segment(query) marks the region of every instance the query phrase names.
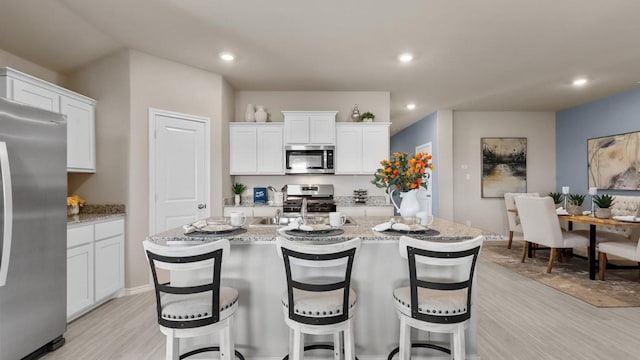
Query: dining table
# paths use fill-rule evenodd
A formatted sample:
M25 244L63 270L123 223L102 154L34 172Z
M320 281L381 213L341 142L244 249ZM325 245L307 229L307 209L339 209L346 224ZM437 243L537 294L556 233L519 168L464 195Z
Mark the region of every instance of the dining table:
M596 279L597 260L596 253L596 235L597 233L596 228L598 225L605 226L636 227L640 227L640 222L621 221L613 218L599 218L589 215L558 215L559 220L567 221L569 226L569 230L572 230L573 222L578 223L589 224L589 248L588 252L589 272L589 277L592 281Z

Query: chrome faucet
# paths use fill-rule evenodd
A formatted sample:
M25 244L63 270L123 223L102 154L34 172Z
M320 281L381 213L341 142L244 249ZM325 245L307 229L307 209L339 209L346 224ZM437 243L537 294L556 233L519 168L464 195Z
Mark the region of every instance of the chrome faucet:
M307 214L307 200L308 199L304 198L302 200L301 210L300 211L303 222L305 221Z
M279 207L276 211L275 216L275 221L278 226L280 223L280 219L282 215L282 211Z

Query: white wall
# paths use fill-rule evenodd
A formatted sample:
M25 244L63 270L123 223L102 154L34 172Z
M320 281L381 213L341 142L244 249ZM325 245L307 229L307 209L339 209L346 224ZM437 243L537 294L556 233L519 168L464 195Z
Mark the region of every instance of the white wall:
M97 173L90 175L70 175L70 184L91 203L120 202L127 206L127 226L125 252L125 288L135 288L149 283L148 266L143 252L141 243L149 233L148 164L148 108L154 108L207 117L211 119L211 204L221 204L225 193L230 194L230 177L228 173L228 123L226 119L233 110L233 89L218 75L135 51L126 50L88 65L72 76L71 81L97 100L97 152L98 156ZM212 214L222 215L222 208L212 206Z
M130 100L129 55L128 51L122 51L87 65L69 76L70 84L79 92L97 100L96 113L96 174L90 174L72 173L68 174L68 194L78 194L91 204L127 204L129 195L128 178L130 139L130 119L129 114Z
M454 220L454 195L455 191L454 184L454 165L453 157L455 142L453 135L453 110L439 110L437 113L437 119L436 124L437 138L438 170L438 211L439 217L450 220Z
M481 157L480 142L482 137L527 137L527 191L545 194L555 189L556 179L555 113L551 112L471 112L453 111L453 118L454 216L455 221L463 224L470 222L471 226L503 234L507 234L508 228L504 198L481 198Z
M25 59L0 49L0 67L10 67L14 69L63 87L66 87L66 77L56 72L43 67Z
M131 138L129 158L129 185L130 197L128 205L128 219L131 223L131 245L126 248L130 251L128 263L131 273L131 280L126 287L134 287L148 282L147 270L148 266L144 256L141 243L149 233L149 204L148 187L149 183L148 164L148 109L153 108L206 117L210 118L211 127L211 204L221 203L223 194L215 189L222 189L223 177L230 175L224 173L221 165L223 157L222 150L222 138L229 135L222 121L222 95L223 79L219 75L135 51L131 51ZM223 213L212 210L215 216Z
M355 104L357 104L361 114L368 111L374 113L376 122L390 122L390 92L342 91L236 91L235 96L235 121L244 121L247 104L264 106L269 115L269 121L283 121L282 110L298 111L311 110L338 110L337 121L351 121L350 116Z

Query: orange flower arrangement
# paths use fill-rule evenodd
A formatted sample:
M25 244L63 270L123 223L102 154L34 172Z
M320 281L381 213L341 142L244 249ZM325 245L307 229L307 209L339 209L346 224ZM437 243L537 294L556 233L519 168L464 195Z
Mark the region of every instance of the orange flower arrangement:
M391 159L381 161L382 168L379 168L374 175L373 184L380 188L386 188L388 192L395 189L404 192L422 187L427 188L427 184L430 174L425 172L427 168L433 170L432 157L429 153L418 153L414 156L404 153L396 152Z

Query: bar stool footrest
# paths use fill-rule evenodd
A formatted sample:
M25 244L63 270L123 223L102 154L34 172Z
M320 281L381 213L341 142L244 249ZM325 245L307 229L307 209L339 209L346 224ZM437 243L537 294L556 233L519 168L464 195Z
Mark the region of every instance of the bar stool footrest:
M420 343L416 342L411 344L411 348L428 348L433 349L449 354L451 354L451 350L441 346L429 343L425 343L421 342ZM399 351L399 347L397 347L391 351L388 356L387 360L391 360L395 354L396 355Z
M319 349L334 350L334 346L329 344L311 344L313 345L308 345L304 347L304 351L313 350ZM289 358L289 353L282 358L282 360L288 360ZM357 356L356 358L355 356L355 360L358 360Z
M192 350L184 354L180 355L179 359L181 360L197 354L204 353L202 352L220 351L220 347L218 346L215 346L211 347L205 347L197 349ZM245 360L244 356L239 352L240 351L235 350L235 356L240 360Z

